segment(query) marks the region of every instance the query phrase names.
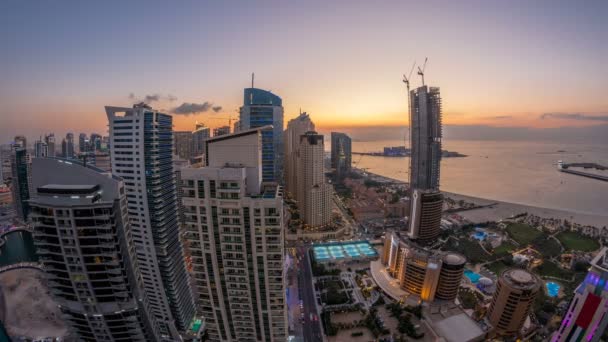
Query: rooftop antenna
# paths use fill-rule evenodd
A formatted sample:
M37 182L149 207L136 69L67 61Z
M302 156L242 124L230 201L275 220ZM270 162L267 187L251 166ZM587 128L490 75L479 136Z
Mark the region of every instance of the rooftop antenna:
M429 57L425 57L425 60L422 69L419 67L418 66L418 70L417 74L421 76L422 78L422 85L425 86L424 75L424 73L426 65L428 58Z
M254 88L254 73L252 73L251 80L251 88Z
M408 120L407 137L404 137L404 144L407 148L408 146L407 142L408 138L411 138L411 125L412 121L411 114L410 88L410 80L416 63L415 60L408 75L407 77L404 73L403 77L403 81L406 85L407 89L408 107ZM411 175L411 146L409 146L410 148L410 157L408 160L408 175Z

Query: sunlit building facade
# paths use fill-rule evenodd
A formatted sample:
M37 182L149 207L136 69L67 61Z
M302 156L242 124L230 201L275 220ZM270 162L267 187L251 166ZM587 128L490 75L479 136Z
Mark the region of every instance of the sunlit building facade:
M464 271L466 259L463 255L452 252L432 252L419 247L411 241L395 232L388 231L385 235L385 241L382 262L386 267L389 274L399 282L401 288L410 294L418 296L422 301L431 302L438 300L454 301L456 297Z
M274 127L272 130L265 130L263 133L263 149L262 153L263 169L263 180L267 182L272 181L283 184L283 163L284 157L283 134L284 112L282 104L282 99L276 95L268 91L256 88L244 88L244 103L240 110L239 125L241 130L246 130L270 125Z
M263 157L263 129L254 129L206 140L206 166L201 168L181 168L182 198L187 245L190 252L194 279L198 295L197 307L205 319L208 338L212 341L287 341L287 311L285 297L285 282L283 266L284 250L284 238L283 197L282 188L273 182L268 183L262 182Z
M297 196L297 181L299 172L296 166L300 147L300 137L310 131L315 131L315 127L309 115L305 111L297 117L289 121L286 129L284 133L285 161L285 188L295 199Z

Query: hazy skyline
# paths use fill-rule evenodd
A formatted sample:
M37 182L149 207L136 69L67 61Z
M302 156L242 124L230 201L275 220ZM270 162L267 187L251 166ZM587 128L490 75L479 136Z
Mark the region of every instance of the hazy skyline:
M170 111L176 108L175 130L192 130L197 119L211 126L227 125L229 116L236 118L244 87L250 86L250 72L256 72L256 87L271 90L283 98L286 122L302 109L310 113L321 131L334 127L393 126L406 124L407 97L401 75L408 72L414 59L421 64L428 55L426 84L441 87L446 125L478 125L508 127L536 127L597 126L608 123L608 102L604 94L608 81L606 33L608 29L604 16L608 11L607 1L589 1L584 4L562 1L491 1L371 2L353 1L285 3L272 1L219 3L213 2L75 2L6 1L0 4L0 76L0 140L6 144L15 133L35 136L48 132L106 132L108 127L103 105L130 105L136 100L147 99L153 107ZM414 77L412 87L420 85L420 77ZM183 114L203 110L207 112L191 115Z

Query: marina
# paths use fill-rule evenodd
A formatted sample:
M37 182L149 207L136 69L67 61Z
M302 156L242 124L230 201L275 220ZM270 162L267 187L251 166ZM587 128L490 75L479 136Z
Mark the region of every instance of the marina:
M594 171L604 171L608 169L601 165L593 163L577 163L567 164L560 160L558 163L558 170L562 172L581 176L591 178L608 182L608 172L605 174L601 174L598 172L592 172L576 170L570 168L574 167L586 169L590 169Z

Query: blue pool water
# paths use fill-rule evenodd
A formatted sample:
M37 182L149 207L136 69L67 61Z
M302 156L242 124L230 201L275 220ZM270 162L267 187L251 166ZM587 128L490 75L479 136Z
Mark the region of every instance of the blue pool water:
M488 235L486 232L482 231L476 231L472 236L473 238L478 240L480 241L484 241Z
M314 256L317 261L326 261L330 259L336 259L353 258L353 259L365 257L372 257L377 255L376 250L366 241L360 242L347 242L339 243L341 242L320 244L313 247Z
M559 293L560 287L562 287L558 284L554 282L547 282L546 285L548 297L556 297Z
M481 275L476 273L468 269L464 271L464 275L474 284L477 284L479 280L481 277Z

